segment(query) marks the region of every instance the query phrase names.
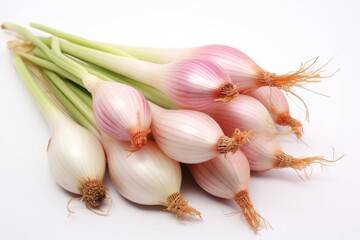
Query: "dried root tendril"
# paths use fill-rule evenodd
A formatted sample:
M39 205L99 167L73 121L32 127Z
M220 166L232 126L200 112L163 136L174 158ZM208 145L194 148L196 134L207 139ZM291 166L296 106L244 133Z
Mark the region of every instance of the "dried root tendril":
M77 200L84 202L85 202L85 206L91 211L98 215L105 216L107 216L111 208L112 204L112 199L110 195L108 195L108 190L104 187L100 181L96 180L87 180L83 185L81 190L82 194L82 196L77 198L73 198L68 201L67 205L67 209L70 215L75 212L71 210L69 205L72 201ZM103 205L103 204L106 199L110 199L110 204L107 210L105 211L99 208Z
M219 90L219 96L215 101L219 102L223 102L225 103L230 102L236 98L239 94L237 88L237 86L230 83L226 83L228 84L224 84Z
M247 190L242 190L234 194L233 199L241 209L244 217L256 235L261 228L262 224L266 229L268 225L269 226L271 227L267 220L262 217L261 216L256 210L252 204Z
M240 131L239 129L235 129L234 134L233 132L232 137L229 137L225 136L219 139L217 147L217 151L222 154L226 154L229 152L235 153L239 148L242 145L248 141L252 137L254 137L254 134L250 131Z
M7 46L10 51L16 54L19 53L31 53L35 48L35 46L31 43L33 42L22 40L10 40L12 41L8 41Z
M288 114L283 114L279 116L276 122L278 124L284 126L288 126L292 129L291 130L296 136L299 140L301 138L304 132L304 130L301 122L293 118Z
M290 72L286 74L280 75L273 73L267 72L263 72L260 77L260 86L270 86L279 88L284 90L299 99L304 106L306 115L305 120L308 121L309 119L309 111L305 101L292 90L293 87L298 87L315 93L317 93L303 86L309 83L316 83L321 81L321 79L327 78L331 77L336 74L340 70L338 70L331 74L324 76L320 74L324 72L323 68L328 64L328 62L319 68L318 69L314 69L315 64L320 57L315 58L310 60L306 62L301 64L299 69L296 71ZM318 93L319 94L325 96L324 94Z
M193 216L198 216L201 220L202 218L201 213L194 208L189 205L188 206L188 201L186 201L184 197L181 193L177 192L178 193L171 194L167 199L166 205L167 207L165 210L175 214L177 218L179 217L183 217L188 215Z
M309 175L307 174L306 169L308 166L312 167L312 164L320 164L322 168L325 167L330 166L330 164L335 162L341 159L344 156L342 156L337 159L330 160L326 159L322 156L318 156L302 158L295 158L282 152L277 152L275 155L276 159L274 163L274 168L291 168L295 170L301 179L304 179L300 176L299 172L303 170L305 174L307 179L309 179Z
M268 72L264 72L262 79L265 86L277 87L289 92L291 92L292 87L299 87L303 88L303 84L312 83L320 82L320 79L328 78L334 75L335 73L331 74L327 76L321 76L321 74L324 70L323 69L327 64L327 63L321 67L317 69L312 69L319 58L317 57L301 64L299 69L296 71L290 72L286 74L280 75Z

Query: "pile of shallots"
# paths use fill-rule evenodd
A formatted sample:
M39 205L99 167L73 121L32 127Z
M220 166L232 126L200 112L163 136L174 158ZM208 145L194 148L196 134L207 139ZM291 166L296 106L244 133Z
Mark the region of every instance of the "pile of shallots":
M83 201L88 209L100 215L107 215L111 205L112 199L102 181L107 167L113 185L122 196L135 203L146 205L162 205L177 217L192 216L202 216L198 210L191 206L180 192L182 177L180 163L187 167L198 185L211 195L235 201L240 208L246 221L256 234L267 223L252 205L248 189L251 171L265 171L275 168L291 168L300 173L313 163L325 165L332 162L321 156L296 158L282 151L277 136L286 134L280 131L277 124L288 128L287 134L295 134L298 139L302 138L303 130L302 123L291 116L285 93L302 99L294 93L293 89L329 76L320 75L321 69L313 69L316 59L305 63L296 71L281 75L265 71L248 56L238 49L223 45L210 45L191 48L157 49L108 44L92 41L37 24L31 26L49 33L50 37L37 36L28 30L13 23L5 22L1 28L16 32L18 39L9 42L8 47L13 54L13 62L19 74L39 106L51 129L51 138L47 149L50 170L58 184L68 191L80 195L77 199ZM71 199L66 206L71 214ZM107 210L103 210L106 201Z

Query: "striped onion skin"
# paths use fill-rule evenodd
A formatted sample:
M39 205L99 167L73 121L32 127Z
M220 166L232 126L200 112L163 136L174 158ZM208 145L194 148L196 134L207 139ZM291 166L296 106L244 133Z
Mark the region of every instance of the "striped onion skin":
M151 119L151 115L150 108L147 101L143 95L133 88L124 84L102 81L92 89L93 104L93 108L95 119L98 125L105 133L114 138L123 141L128 141L132 143L132 150L139 150L142 146L146 144L147 136L150 131Z
M219 125L210 117L204 113L191 110L165 110L155 114L153 114L152 133L161 150L167 154L170 157L180 162L187 163L197 163L206 161L218 155L217 146L220 138L225 136Z
M232 199L235 193L241 190L247 190L250 179L250 169L248 161L245 155L241 151L237 151L237 152L233 154L226 157L222 156L218 156L208 161L201 163L195 164L191 164L187 165L191 172L195 180L204 190L213 195L217 197L228 199Z
M49 168L57 183L66 190L73 193L81 194L82 185L89 179L102 183L105 173L106 164L104 151L98 139L90 132L73 121L73 120L61 113L55 113L54 118L51 122L51 127L52 135L49 141L47 152L48 154Z
M245 155L240 151L238 151L232 155L226 156L218 156L208 161L201 163L187 165L190 170L192 175L197 183L206 191L211 194L218 197L228 199L235 201L242 211L244 217L255 233L257 233L263 222L266 227L266 222L255 209L250 199L248 188L250 177L250 169L248 161Z
M128 149L130 144L114 140L106 140L109 169L110 177L112 182L120 194L129 200L136 203L146 205L161 205L166 202L167 197L176 192L180 192L181 180L181 171L180 164L163 154L153 141L150 141L139 151L129 154Z
M242 132L238 129L234 129L230 136L226 136L216 121L206 114L198 111L190 110L167 110L150 103L151 109L153 115L152 128L152 134L160 148L164 152L173 159L183 163L198 163L203 162L222 154L232 154L239 150L239 147L246 142L252 135L252 133L246 132Z
M238 96L237 89L233 86L230 78L226 72L221 67L214 63L205 60L193 59L185 59L167 65L167 68L164 75L159 77L163 79L163 83L156 86L167 94L173 102L184 108L203 111L214 108L215 107L224 105L223 102L230 102ZM225 93L225 97L221 96L221 91L224 86L230 86L228 93Z
M262 103L267 109L271 115L275 123L283 126L287 126L291 128L292 132L300 139L304 131L301 122L291 116L288 102L284 93L280 89L273 87L262 87L246 94L256 99Z
M205 45L193 49L192 55L193 57L197 56L202 59L207 59L216 63L222 67L229 75L234 85L236 85L240 93L246 92L255 89L266 83L259 82L259 76L263 75L266 72L260 68L248 55L241 51L235 48L229 46L223 45Z
M216 120L223 130L226 135L232 133L233 129L237 128L243 131L252 131L255 135L259 135L269 137L274 137L277 132L276 126L266 108L257 100L251 97L244 95L239 95L234 101L223 106L215 109L211 111L207 112L212 118Z
M170 158L163 153L153 141L149 141L141 150L129 154L128 150L129 144L125 142L121 142L107 137L106 144L110 177L116 189L123 197L133 202L144 205L161 205L167 207L164 209L176 215L176 217L191 216L197 216L201 218L201 214L194 208L190 206L185 198L180 192L181 180L182 178L180 164L176 161Z
M249 162L250 168L253 171L266 171L274 168L274 162L276 161L276 157L275 153L278 151L281 151L280 145L276 139L254 138L249 142L241 147L241 151L245 154Z
M252 97L256 99L262 103L267 109L275 121L278 114L283 112L287 112L289 111L289 107L288 103L284 94L281 90L274 87L262 87L258 89L245 94Z
M259 78L266 73L266 72L259 67L247 54L235 48L225 45L207 45L189 48L150 48L126 46L117 46L117 47L140 59L156 63L168 63L178 61L182 59L192 58L208 60L221 66L229 75L233 84L237 86L240 93L256 89L261 86L267 86Z

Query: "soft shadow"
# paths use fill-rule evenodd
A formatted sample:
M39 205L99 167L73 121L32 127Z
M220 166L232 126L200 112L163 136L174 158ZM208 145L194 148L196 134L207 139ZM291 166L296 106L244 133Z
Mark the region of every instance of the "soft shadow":
M298 172L294 170L289 168L283 169L272 169L268 171L263 172L251 171L251 178L262 179L273 179L282 181L286 182L290 182L296 184L318 180L323 178L318 172L314 172L318 169L312 169L310 166L307 170L306 168L306 175L304 171L298 171ZM320 170L321 174L322 173L328 170L325 170L321 171L321 168Z

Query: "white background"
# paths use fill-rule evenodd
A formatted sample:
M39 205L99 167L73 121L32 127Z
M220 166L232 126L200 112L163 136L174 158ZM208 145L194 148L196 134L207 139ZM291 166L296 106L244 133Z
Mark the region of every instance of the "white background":
M266 70L281 73L296 69L302 61L320 56L318 67L334 58L325 68L328 74L342 68L336 75L318 84L308 85L311 89L332 96L327 98L309 92L297 91L310 106L310 122L305 124L306 133L303 139L306 145L292 137L282 138L284 150L288 153L298 156L323 155L332 159L332 145L336 156L347 155L323 172L319 166L314 166L311 180L302 181L292 169L274 170L252 176L250 187L251 199L258 210L271 224L274 230L261 230L261 239L360 239L358 227L360 214L359 177L360 166L359 119L360 88L359 71L360 40L358 26L360 22L358 1L333 0L329 1L304 0L300 1L232 1L228 0L214 1L183 0L178 2L162 1L88 1L38 1L0 0L0 21L11 21L25 25L32 20L96 40L141 46L182 47L215 43L231 45L244 51ZM75 214L67 218L66 203L73 196L60 188L53 179L48 169L46 151L49 132L45 121L13 68L5 43L14 37L6 31L0 31L0 110L0 144L0 239L199 239L208 238L257 239L239 213L225 216L238 208L231 201L215 198L201 190L185 172L182 191L192 205L200 210L204 216L204 221L180 222L160 207L139 206L123 199L112 187L107 178L106 183L114 200L110 216L100 217L88 211L80 204L74 204ZM291 102L293 116L303 119L304 113Z

